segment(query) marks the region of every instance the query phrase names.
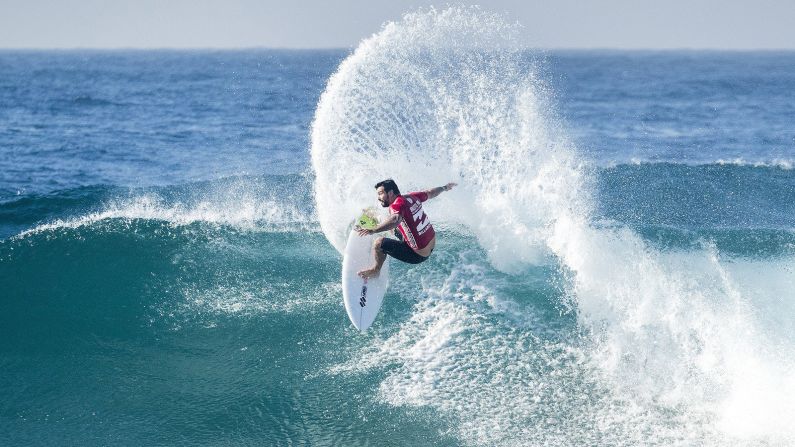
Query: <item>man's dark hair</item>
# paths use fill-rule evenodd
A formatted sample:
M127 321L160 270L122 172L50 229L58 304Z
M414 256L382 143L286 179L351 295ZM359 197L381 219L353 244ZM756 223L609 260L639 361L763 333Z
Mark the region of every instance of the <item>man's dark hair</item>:
M383 185L385 192L393 191L398 196L401 194L399 189L394 180L390 179L386 179L377 183L374 188L377 189Z

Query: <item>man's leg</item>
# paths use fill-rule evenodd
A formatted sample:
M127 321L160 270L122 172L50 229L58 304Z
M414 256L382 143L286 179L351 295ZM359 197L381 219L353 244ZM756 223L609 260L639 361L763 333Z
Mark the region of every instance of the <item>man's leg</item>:
M375 261L375 265L369 269L366 269L358 272L358 275L364 278L368 278L373 277L378 275L385 261L386 257L386 253L382 249L382 245L385 237L378 237L375 241L373 245L373 252Z

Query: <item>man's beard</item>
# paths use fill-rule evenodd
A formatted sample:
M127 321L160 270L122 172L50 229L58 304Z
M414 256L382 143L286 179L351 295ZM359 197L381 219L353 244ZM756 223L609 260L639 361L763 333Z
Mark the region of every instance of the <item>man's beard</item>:
M381 202L382 207L386 207L390 206L385 202L387 201L383 201L379 200L380 204Z

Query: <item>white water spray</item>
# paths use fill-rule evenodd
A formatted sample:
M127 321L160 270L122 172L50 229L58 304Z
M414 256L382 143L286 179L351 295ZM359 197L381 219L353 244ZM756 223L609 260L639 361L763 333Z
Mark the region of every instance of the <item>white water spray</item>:
M333 245L342 252L347 227L363 205L374 204L374 183L390 176L406 191L440 185L452 180L462 186L433 206L433 221L464 227L476 233L494 264L506 269L517 263L538 262L544 254L543 249L551 224L562 211L588 215L587 206L580 200L583 178L577 158L567 142L549 128L543 92L529 57L514 46L516 27L505 23L500 17L484 14L475 9L451 9L406 15L402 24L388 23L380 33L364 41L331 78L319 103L312 129L312 162L316 178L317 211L322 228Z

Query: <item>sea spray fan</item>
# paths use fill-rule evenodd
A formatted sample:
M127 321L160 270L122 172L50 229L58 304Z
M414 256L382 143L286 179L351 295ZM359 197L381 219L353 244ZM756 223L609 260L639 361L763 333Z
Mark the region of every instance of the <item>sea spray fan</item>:
M500 16L482 13L476 8L455 8L407 14L402 22L386 24L381 32L362 42L329 81L319 103L312 128L312 162L316 178L317 213L323 230L336 249L342 250L347 227L362 206L374 202L373 184L383 178L394 177L404 190L423 188L453 180L461 182L461 188L434 207L432 218L435 223L463 227L475 233L494 264L508 270L522 263L542 261L548 224L562 214L588 215L588 210L577 197L582 189L578 162L567 144L554 133L546 118L545 95L529 56L516 47L516 26L507 24Z

